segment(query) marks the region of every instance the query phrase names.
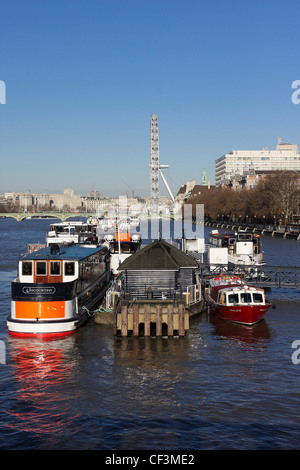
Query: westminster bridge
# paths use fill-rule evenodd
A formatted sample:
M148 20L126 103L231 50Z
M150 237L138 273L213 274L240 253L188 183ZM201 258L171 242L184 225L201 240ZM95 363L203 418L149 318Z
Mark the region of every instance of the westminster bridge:
M4 213L0 213L0 219L12 218L20 222L26 219L38 219L42 218L49 219L58 219L63 222L68 219L76 217L76 218L81 217L81 218L96 217L96 212L79 212L81 213L73 212L48 212L44 212L30 213L26 212Z

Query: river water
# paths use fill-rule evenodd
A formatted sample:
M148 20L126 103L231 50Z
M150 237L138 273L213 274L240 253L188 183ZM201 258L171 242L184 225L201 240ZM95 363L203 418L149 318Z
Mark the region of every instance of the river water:
M185 338L114 338L111 327L94 324L93 319L71 336L55 340L23 339L7 335L6 318L10 310L10 283L15 276L18 255L25 252L28 243L44 242L49 220L26 220L20 223L4 218L0 223L0 333L2 360L0 366L0 449L35 450L163 450L276 450L299 449L300 419L300 365L292 357L300 358L296 349L292 347L294 341L300 341L300 291L286 289L273 289L268 296L277 307L269 312L265 321L252 328L248 328L219 321L205 313L191 321L190 329ZM294 240L275 239L267 236L262 238L265 261L270 265L300 265L300 243Z

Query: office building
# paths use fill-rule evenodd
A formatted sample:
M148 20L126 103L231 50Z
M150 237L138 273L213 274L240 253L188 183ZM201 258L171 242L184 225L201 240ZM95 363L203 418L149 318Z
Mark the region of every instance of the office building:
M215 178L216 186L231 185L234 181L255 182L259 181L264 175L277 171L295 171L300 172L300 156L298 152L298 146L288 143L278 143L275 150L270 150L266 147L261 150L234 150L217 159L215 163Z

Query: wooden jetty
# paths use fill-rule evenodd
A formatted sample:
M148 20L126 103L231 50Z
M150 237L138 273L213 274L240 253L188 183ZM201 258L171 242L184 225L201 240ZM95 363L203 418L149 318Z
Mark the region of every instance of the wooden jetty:
M118 268L124 280L124 287L114 307L113 319L114 323L114 334L121 336L166 336L170 337L177 336L183 337L189 328L189 319L202 311L202 300L201 287L196 278L196 271L199 265L191 256L186 254L171 244L159 239L148 245L126 259Z
M184 337L189 328L190 313L183 300L176 301L174 305L172 301L164 300L165 301L152 300L137 300L132 304L128 301L123 301L116 307L114 317L114 335L123 337L132 336L142 336L146 337L153 336L159 337L164 336L172 337L175 336Z

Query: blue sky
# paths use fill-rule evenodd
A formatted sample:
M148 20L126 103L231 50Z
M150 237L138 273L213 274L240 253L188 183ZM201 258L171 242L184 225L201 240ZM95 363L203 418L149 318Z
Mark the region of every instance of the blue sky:
M102 192L104 196L118 196L133 187L137 195L149 196L150 114L158 114L159 129L160 163L170 165L165 175L174 194L186 180L195 179L200 185L204 168L213 185L215 160L232 149L274 149L278 139L300 145L300 106L292 103L292 81L300 79L299 56L300 32L299 24L300 4L298 0L209 0L0 0L0 79L6 83L6 105L0 105L0 148L1 156L0 195L7 191L62 192L64 188L73 188L76 194L86 195L92 187ZM166 194L161 180L161 193Z

